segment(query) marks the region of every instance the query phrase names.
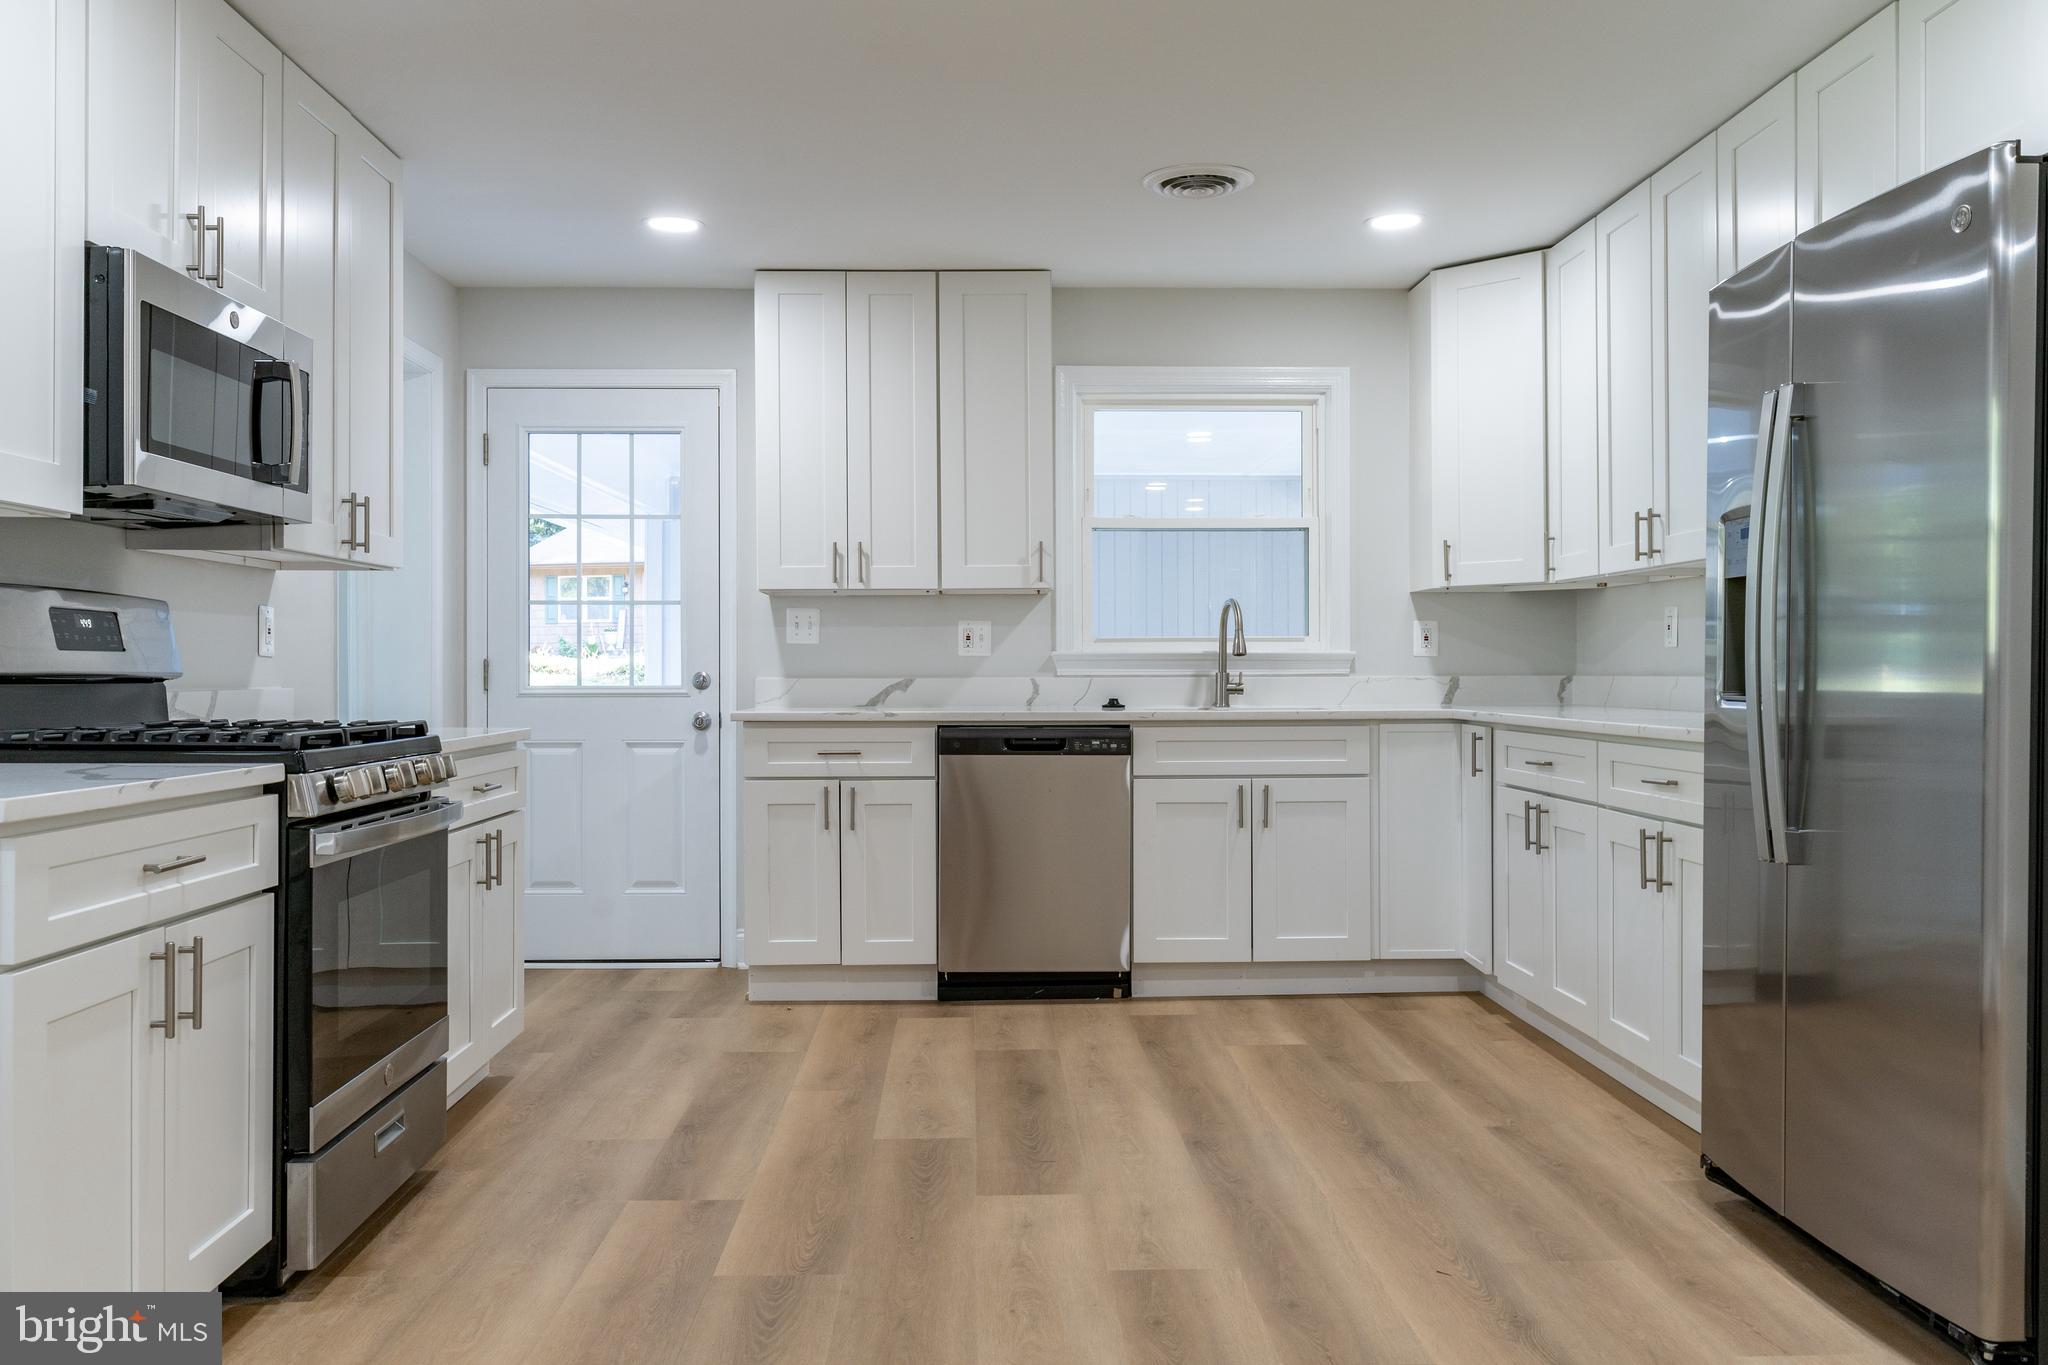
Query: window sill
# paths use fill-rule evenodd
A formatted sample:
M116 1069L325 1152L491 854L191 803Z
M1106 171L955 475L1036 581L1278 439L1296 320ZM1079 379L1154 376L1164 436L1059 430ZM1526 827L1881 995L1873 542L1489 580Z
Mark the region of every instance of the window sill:
M1099 650L1080 652L1056 652L1051 656L1055 676L1198 676L1213 673L1216 659L1214 648L1157 650ZM1231 660L1231 669L1258 676L1348 675L1352 670L1355 655L1347 651L1311 651L1307 650L1263 651L1254 649L1247 657Z

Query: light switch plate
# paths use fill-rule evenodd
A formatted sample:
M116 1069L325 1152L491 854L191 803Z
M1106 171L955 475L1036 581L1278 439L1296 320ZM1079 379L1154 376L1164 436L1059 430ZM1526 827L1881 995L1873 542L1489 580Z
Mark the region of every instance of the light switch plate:
M813 607L804 608L792 607L785 610L785 637L787 643L795 645L817 645L820 637L820 609Z
M1438 652L1437 622L1433 620L1417 620L1414 624L1413 653L1414 657L1438 657Z
M258 612L259 624L258 653L260 657L274 657L276 653L274 610L270 603L259 604Z
M987 657L991 652L991 623L987 621L959 621L958 626L958 653L962 656Z
M1678 644L1678 608L1668 606L1664 611L1663 636L1663 647L1675 649Z

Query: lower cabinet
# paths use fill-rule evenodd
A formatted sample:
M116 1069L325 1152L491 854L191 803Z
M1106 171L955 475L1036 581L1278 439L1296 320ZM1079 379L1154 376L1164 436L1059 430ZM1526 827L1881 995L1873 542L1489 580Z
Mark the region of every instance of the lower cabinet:
M1603 810L1599 812L1598 1015L1596 1037L1610 1050L1694 1096L1699 1095L1703 918L1703 834L1698 827Z
M210 1291L271 1239L274 1148L273 1105L274 907L266 894L0 976L0 1283L13 1290Z
M453 830L449 838L448 873L449 1046L447 1056L447 1080L451 1096L459 1092L524 1028L524 979L523 918L520 892L523 885L523 813L514 813Z
M936 782L930 778L832 779L767 778L743 781L743 849L744 949L748 965L935 965L937 961L937 865Z
M1504 984L1574 1028L1594 1035L1597 1021L1599 899L1596 855L1600 810L1584 803L1501 788L1495 793L1494 904L1495 976Z
M1373 789L1370 777L1143 778L1133 783L1133 961L1153 963L1358 960L1372 956Z
M1461 958L1482 971L1490 970L1493 950L1490 744L1487 727L1467 724L1428 723L1380 725L1377 772L1382 796L1377 811L1377 956L1381 958Z

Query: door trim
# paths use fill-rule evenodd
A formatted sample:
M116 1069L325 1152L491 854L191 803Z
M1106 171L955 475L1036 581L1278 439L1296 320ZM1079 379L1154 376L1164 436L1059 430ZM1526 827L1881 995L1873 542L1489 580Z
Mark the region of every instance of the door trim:
M465 538L465 622L463 662L466 725L485 725L486 708L480 668L486 651L487 520L482 472L487 399L491 389L707 389L716 391L718 403L719 574L717 663L724 700L719 715L719 882L721 966L737 967L741 960L737 886L737 821L728 817L738 802L736 728L729 721L737 657L735 592L737 535L737 371L733 369L639 369L471 368L466 371L464 454Z

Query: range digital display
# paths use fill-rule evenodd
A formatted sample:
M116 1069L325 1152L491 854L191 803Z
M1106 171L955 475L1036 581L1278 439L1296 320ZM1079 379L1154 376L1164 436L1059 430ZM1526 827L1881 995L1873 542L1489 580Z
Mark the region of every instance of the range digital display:
M50 607L49 612L55 646L61 651L121 653L125 650L118 613L114 611L69 607Z

